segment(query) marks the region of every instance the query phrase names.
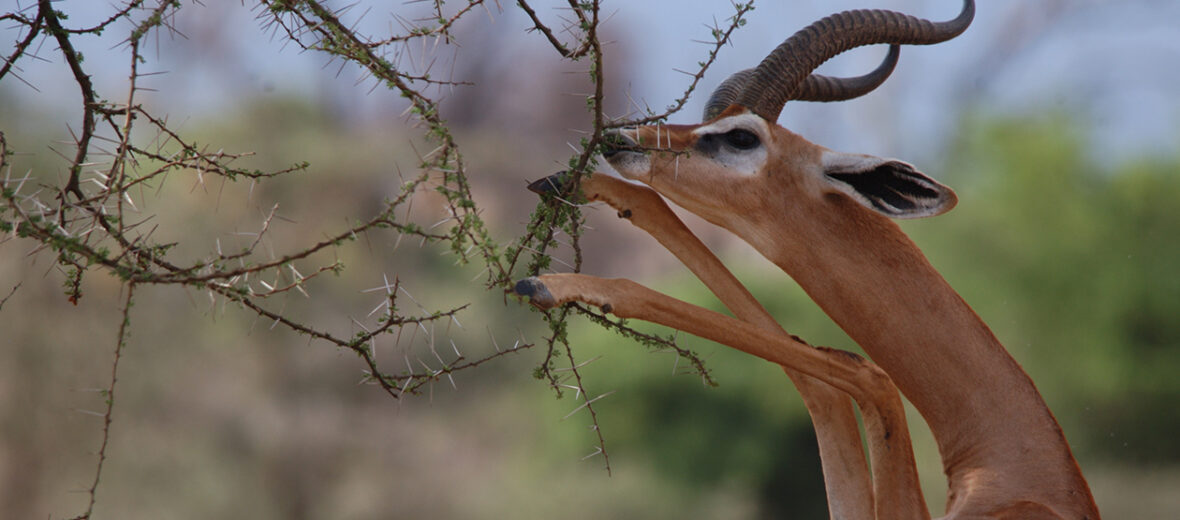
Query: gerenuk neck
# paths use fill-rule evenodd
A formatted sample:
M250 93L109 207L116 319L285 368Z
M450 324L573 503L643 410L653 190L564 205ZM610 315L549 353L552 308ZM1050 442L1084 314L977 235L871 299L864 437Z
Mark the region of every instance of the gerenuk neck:
M980 318L947 283L897 225L843 196L833 195L824 203L838 205L838 211L809 212L797 206L782 209L787 222L780 222L744 237L797 281L813 300L892 377L902 394L911 401L930 426L938 444L948 476L980 468L1021 467L1052 462L1069 481L1081 478L1058 424L1029 378Z

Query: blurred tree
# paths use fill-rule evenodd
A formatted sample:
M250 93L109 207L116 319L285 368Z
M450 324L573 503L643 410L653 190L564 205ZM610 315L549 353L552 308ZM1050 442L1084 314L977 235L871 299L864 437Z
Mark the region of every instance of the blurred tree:
M1036 380L1054 407L1077 443L1075 449L1096 450L1108 459L1166 465L1180 464L1180 449L1170 440L1180 436L1180 410L1173 405L1180 396L1180 379L1175 376L1180 359L1180 277L1174 271L1180 260L1180 207L1170 201L1180 200L1180 157L1150 159L1109 169L1093 159L1083 143L1084 126L1061 113L1006 119L976 117L968 120L958 149L946 161L950 184L960 187L962 204L942 222L912 224L927 251L991 324L1029 370L1044 374Z

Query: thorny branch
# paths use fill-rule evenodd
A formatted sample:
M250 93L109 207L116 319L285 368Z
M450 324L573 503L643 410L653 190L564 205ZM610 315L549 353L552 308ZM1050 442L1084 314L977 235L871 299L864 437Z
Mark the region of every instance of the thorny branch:
M714 39L706 59L698 63L700 68L695 73L691 74L691 81L683 94L672 103L662 114L650 114L645 118L626 120L614 123L610 127L615 128L651 124L665 121L668 117L682 109L695 90L702 78L715 61L721 49L728 43L733 32L746 24L746 15L755 8L752 0L746 3L734 3L735 13L729 20L729 24L723 29L718 25L711 26L710 33Z
M517 3L524 12L529 16L534 25L533 30L541 32L560 55L569 59L577 59L586 55L590 50L591 46L591 42L589 38L583 38L580 45L572 51L555 36L553 30L540 20L535 10L525 0L521 0ZM571 9L579 15L579 20L584 20L584 15L578 6L572 4ZM582 29L588 29L588 27L583 26Z
M129 334L128 327L130 323L130 312L133 305L133 299L135 284L130 282L125 288L126 292L121 310L121 320L116 337L116 344L113 357L109 386L101 391L104 398L106 408L102 416L103 420L103 426L95 473L92 483L88 490L89 499L86 511L73 520L85 520L91 518L96 502L98 488L101 478L103 467L107 457L107 450L112 422L112 414L115 402L115 390L118 377L119 363L122 357L122 352Z
M377 36L362 33L350 6L333 11L321 0L260 0L256 13L263 28L309 52L321 53L361 70L368 79L410 101L409 117L433 149L418 157L417 171L375 214L317 240L276 255L259 249L270 229L273 209L247 247L223 253L220 245L198 258L177 254L177 243L158 241L148 223L154 215L140 215L148 189L158 187L170 176L192 177L200 185L208 178L255 183L277 182L293 174L311 172L306 161L276 170L245 169L233 164L252 153L229 151L185 137L163 117L136 101L149 36L170 30L179 11L189 8L177 0L125 0L112 7L113 13L88 27L67 27L68 17L50 0L38 0L32 5L0 14L0 21L17 25L19 34L0 68L0 82L12 77L30 87L19 74L22 62L46 59L31 51L49 41L79 91L79 122L65 151L54 150L65 160L63 181L46 184L54 176L34 173L13 177L7 140L0 131L0 245L15 240L34 242L33 254L51 251L69 302L81 300L83 277L100 271L119 279L125 291L102 434L89 506L78 518L91 517L111 429L118 361L129 334L131 298L137 286L150 285L202 292L297 334L350 351L361 360L365 379L395 398L420 392L425 386L535 345L527 342L471 359L455 348L453 357L413 362L406 356L404 368L390 369L377 362L377 338L455 320L468 304L410 315L397 308L401 280L385 281L381 315L353 335L339 335L330 325L310 323L275 308L267 298L296 291L305 294L320 274L340 272L345 267L330 255L347 242L378 233L390 233L444 246L461 262L482 264L487 289L508 289L516 278L550 269L553 251L566 247L573 251L573 271L581 270L584 221L579 205L562 203L562 197L547 198L537 206L523 234L506 245L496 243L481 215L461 151L430 90L465 85L464 81L433 76L430 66L405 65L410 43L454 44L456 23L474 11L491 11L485 0L434 0L431 15L414 21L399 18L403 31ZM609 120L604 113L604 52L600 37L602 0L567 0L568 15L557 30L525 0L515 2L537 31L562 58L587 64L594 89L585 101L593 127L567 165L575 180L566 186L573 193L583 175L593 174L605 131L616 127L661 122L682 108L735 30L743 25L753 3L737 3L726 25L713 27L709 51L682 96L661 113L628 120ZM580 364L566 335L569 316L578 315L651 348L674 352L708 383L713 383L700 357L670 339L644 334L585 307L574 305L545 314L551 333L545 340L545 355L535 375L556 390L573 389L589 415L608 472L609 460L593 403L604 395L591 398L579 371ZM98 89L76 44L78 37L95 37L130 27L111 47L124 49L128 56L126 91L112 96ZM431 190L443 195L450 219L438 233L409 219L408 208L416 194ZM16 292L19 284L0 301L0 310Z
M570 237L576 260L574 270L580 270L581 252L578 245L583 219L578 205L567 203L578 190L582 176L592 172L595 166L594 157L603 141L602 135L607 129L660 122L682 109L700 81L734 32L746 23L746 16L754 7L753 2L733 3L734 13L724 27L715 25L710 31L713 38L706 60L702 61L685 92L663 114L654 114L638 119L607 121L603 113L604 81L601 41L598 36L600 1L584 2L569 1L570 10L574 13L576 21L567 23L566 32L580 34L579 43L574 51L557 39L554 30L543 22L527 1L522 0L517 3L528 15L536 31L540 32L557 52L568 59L576 60L588 54L592 58L591 73L595 88L594 94L586 100L594 118L594 127L591 136L582 140L582 153L570 159L569 169L572 179L558 196L545 198L531 219L525 234L518 240L519 246L509 247L507 253L509 266L515 266L521 254L528 250L533 256L525 271L535 274L550 267L549 249L557 245L557 234L563 232ZM706 382L713 383L699 356L678 347L673 342L638 333L610 320L596 318L594 313L582 309L581 313L600 325L654 348L670 348L686 358ZM563 323L567 314L563 312L557 316L549 315L550 325L555 334L549 341L549 347L541 372L554 386L556 378L551 374L554 343L564 331Z
M89 143L93 135L95 125L94 110L96 99L90 76L82 70L78 51L74 49L68 32L61 26L58 13L52 6L49 0L39 0L38 19L43 19L50 35L55 38L75 80L80 88L83 101L83 121L76 148L76 155L71 168L69 179L61 194L63 205L67 194L74 195L78 199L86 198L80 188L80 175L89 150Z

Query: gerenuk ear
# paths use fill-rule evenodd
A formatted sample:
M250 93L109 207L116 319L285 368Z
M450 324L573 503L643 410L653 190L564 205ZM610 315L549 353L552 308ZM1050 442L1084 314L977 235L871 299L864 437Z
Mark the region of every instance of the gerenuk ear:
M850 196L865 206L888 217L903 219L936 216L952 209L957 204L957 198L952 190L918 171L910 164L899 161L858 154L847 154L825 151L822 160L825 180L834 188Z

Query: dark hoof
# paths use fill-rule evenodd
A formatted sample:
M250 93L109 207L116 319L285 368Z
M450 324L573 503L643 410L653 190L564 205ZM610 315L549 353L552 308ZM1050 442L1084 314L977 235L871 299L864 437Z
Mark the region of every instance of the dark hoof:
M557 195L563 193L566 188L566 184L570 179L568 172L563 170L539 180L533 182L528 185L529 190L540 195Z
M541 309L549 309L555 306L556 302L552 295L542 282L537 277L530 277L517 282L514 288L515 294L529 298L529 303Z

